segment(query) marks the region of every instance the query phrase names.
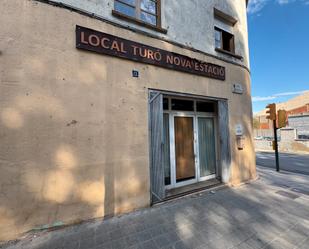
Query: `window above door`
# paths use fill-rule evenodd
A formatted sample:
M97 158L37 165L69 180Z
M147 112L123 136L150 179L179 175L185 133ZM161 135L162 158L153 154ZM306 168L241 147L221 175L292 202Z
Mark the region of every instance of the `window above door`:
M163 108L164 112L183 112L200 113L204 113L215 114L216 112L216 107L215 102L199 100L189 99L178 98L172 97L164 96L163 101Z
M161 0L114 0L114 6L113 15L117 17L136 24L164 33L167 31L161 27Z

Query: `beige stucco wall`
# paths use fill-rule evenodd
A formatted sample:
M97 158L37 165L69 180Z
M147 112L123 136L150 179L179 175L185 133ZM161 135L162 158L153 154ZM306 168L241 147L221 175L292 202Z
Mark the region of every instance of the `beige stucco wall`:
M5 0L1 2L0 15L0 153L0 241L15 238L22 233L34 228L59 224L68 224L77 221L117 214L148 206L150 202L149 185L148 111L148 89L151 88L225 98L229 99L232 164L231 169L231 183L236 184L255 177L255 164L253 142L251 138L252 126L251 122L250 75L244 68L173 46L168 43L143 36L61 8L27 0ZM75 24L84 26L164 49L225 66L227 78L225 82L165 69L83 51L75 49ZM243 123L245 135L245 148L241 151L237 150L234 128L237 123ZM246 92L242 95L234 95L231 90L233 83L242 83ZM132 68L140 71L140 78L131 78Z

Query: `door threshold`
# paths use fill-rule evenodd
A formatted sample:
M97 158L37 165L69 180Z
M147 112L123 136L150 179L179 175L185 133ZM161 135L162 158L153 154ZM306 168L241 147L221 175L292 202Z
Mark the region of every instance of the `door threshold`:
M213 179L208 180L201 182L192 184L181 187L176 188L172 189L166 190L166 196L165 201L180 197L194 193L202 191L224 185L222 182L215 178Z

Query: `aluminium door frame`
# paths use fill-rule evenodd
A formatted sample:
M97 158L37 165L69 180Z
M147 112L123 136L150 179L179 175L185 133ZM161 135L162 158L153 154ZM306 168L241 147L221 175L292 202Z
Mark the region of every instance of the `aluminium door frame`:
M166 189L171 189L181 187L192 184L216 178L218 173L218 156L217 149L218 145L217 132L217 128L216 115L208 113L179 111L165 111L163 112L169 114L169 125L170 147L170 164L171 184L165 186ZM175 129L174 123L175 117L191 117L193 118L194 150L195 177L194 179L189 180L177 183L176 176L176 163L175 140ZM214 126L215 146L215 166L216 170L215 174L213 174L203 177L200 176L200 166L199 155L198 134L198 117L211 118Z
M195 130L196 126L195 119L195 115L184 112L174 111L176 112L170 112L169 114L170 128L169 126L170 136L170 157L171 179L171 184L167 186L166 185L166 189L175 188L184 186L196 183L198 181L197 177L196 150L197 150L196 143L196 135ZM194 158L195 178L193 179L180 182L177 183L176 174L176 160L175 139L175 128L174 123L175 117L188 117L192 118L193 126L193 138Z
M197 127L196 132L197 142L196 140L198 150L197 151L196 158L197 156L198 172L198 182L200 182L216 178L218 173L218 155L217 150L218 152L218 146L217 142L218 142L217 134L216 115L198 114L196 114L196 121ZM199 139L198 126L198 118L206 118L211 119L213 123L214 129L215 155L215 173L207 176L201 177L200 174L200 162L199 151L199 147L198 142L199 144L198 137Z

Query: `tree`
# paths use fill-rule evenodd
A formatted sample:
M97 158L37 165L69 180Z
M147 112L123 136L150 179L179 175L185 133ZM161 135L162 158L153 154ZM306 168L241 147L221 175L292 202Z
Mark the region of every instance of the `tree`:
M260 129L260 121L258 117L254 117L253 120L253 128L256 129Z

